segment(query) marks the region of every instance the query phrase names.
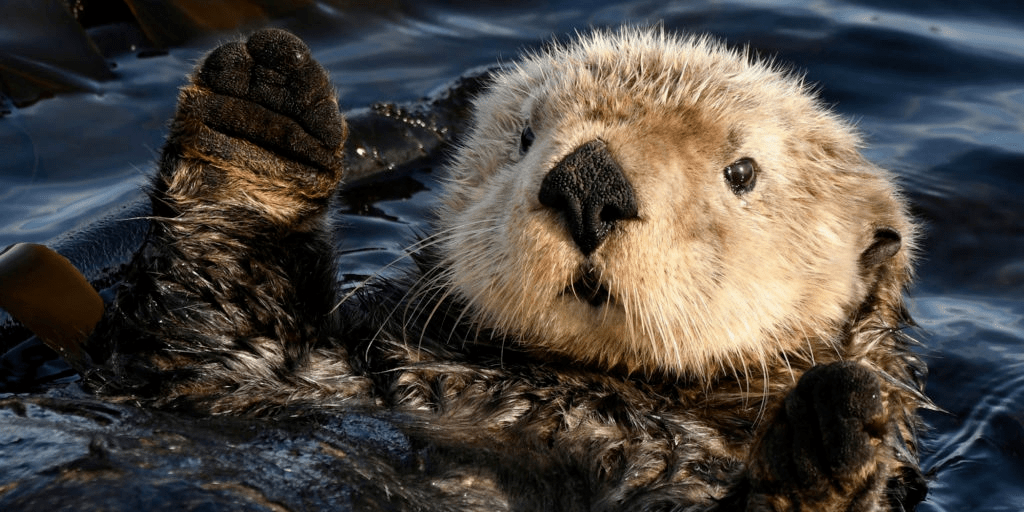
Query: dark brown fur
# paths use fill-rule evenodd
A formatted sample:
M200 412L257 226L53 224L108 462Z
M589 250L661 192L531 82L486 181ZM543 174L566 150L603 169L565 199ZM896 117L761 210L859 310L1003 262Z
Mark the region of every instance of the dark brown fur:
M436 458L412 477L427 480L443 499L425 501L409 486L387 481L398 508L497 510L910 510L924 494L916 459L917 407L923 405L923 364L909 350L910 340L899 330L908 320L885 266L900 235L881 229L861 258L862 272L874 290L849 319L837 348L824 344L807 358L790 361L791 368L747 369L699 380L659 374L633 375L530 352L498 334L472 327L456 299L409 292L422 275L369 285L340 306L325 211L342 174L341 148L347 132L325 73L301 42L283 31L264 30L242 43L228 43L207 57L183 91L152 192L155 216L148 242L134 262L122 290L88 344L94 365L81 369L94 390L119 399L195 413L264 416L387 408L414 439L431 446ZM435 258L427 251L419 255L420 274L436 272Z

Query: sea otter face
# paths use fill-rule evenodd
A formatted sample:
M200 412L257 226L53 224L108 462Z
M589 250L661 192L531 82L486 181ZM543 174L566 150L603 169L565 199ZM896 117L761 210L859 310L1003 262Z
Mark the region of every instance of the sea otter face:
M776 354L813 344L837 342L844 326L869 293L867 260L884 259L905 271L910 227L886 176L861 158L853 131L822 108L795 78L709 40L676 38L651 32L624 31L616 34L596 34L578 43L534 56L497 76L490 90L477 100L474 126L454 158L437 229L446 270L443 284L461 297L479 324L521 341L527 347L560 353L584 362L636 371L705 375L719 367L762 365Z

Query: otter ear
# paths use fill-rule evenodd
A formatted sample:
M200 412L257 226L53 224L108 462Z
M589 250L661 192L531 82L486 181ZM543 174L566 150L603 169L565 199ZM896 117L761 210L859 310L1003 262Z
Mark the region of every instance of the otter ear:
M918 233L912 218L908 215L905 201L889 180L874 180L874 187L862 186L864 202L861 211L865 213L859 258L860 280L865 301L861 306L861 312L872 312L870 317L881 321L884 326L895 327L910 321L901 295L913 276L913 261Z
M897 254L902 244L902 238L899 232L890 227L882 227L875 230L873 237L873 241L862 253L860 257L861 269L869 269L881 264L888 260Z

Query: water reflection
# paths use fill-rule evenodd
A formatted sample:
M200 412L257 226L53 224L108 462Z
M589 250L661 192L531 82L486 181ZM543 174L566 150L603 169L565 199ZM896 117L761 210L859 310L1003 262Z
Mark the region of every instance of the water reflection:
M1024 461L1024 345L1024 302L1018 299L996 299L984 296L923 295L913 300L913 313L927 335L926 352L929 356L930 375L928 391L942 411L925 414L932 430L925 435L923 463L931 475L932 498L918 510L1019 510L1024 503L1019 493L1024 486L1024 474L1020 470Z

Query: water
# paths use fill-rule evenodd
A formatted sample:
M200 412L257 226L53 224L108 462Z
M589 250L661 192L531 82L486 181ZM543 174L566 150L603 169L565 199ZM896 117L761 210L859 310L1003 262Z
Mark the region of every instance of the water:
M273 23L301 34L332 74L346 109L359 109L378 101L413 102L471 69L514 58L521 51L593 26L660 23L670 30L709 32L801 68L838 112L856 120L869 141L868 158L898 174L927 230L911 305L930 370L928 392L944 411L925 414L931 429L924 438L923 464L931 479L930 496L918 511L1024 510L1024 178L1024 8L1011 1L988 0L966 4L918 0L866 0L830 4L797 2L615 2L532 1L505 8L496 2L332 2L294 10L275 10ZM137 206L173 109L177 87L203 50L243 29L207 27L165 13L182 12L173 2L128 2L149 10L164 9L163 23L112 25L100 17L85 35L49 10L15 9L10 1L0 37L0 70L7 88L0 112L0 247L19 241L48 242L89 263L93 278L129 254L140 231L124 219L145 213ZM351 201L340 215L346 225L342 247L345 273L364 275L399 256L406 235L424 227L424 213L433 195L433 174L420 172L403 178L408 194L376 190L375 201ZM35 80L11 90L11 68ZM143 33L168 45L166 51L155 51ZM47 38L27 37L42 26ZM248 18L246 28L263 23Z

